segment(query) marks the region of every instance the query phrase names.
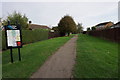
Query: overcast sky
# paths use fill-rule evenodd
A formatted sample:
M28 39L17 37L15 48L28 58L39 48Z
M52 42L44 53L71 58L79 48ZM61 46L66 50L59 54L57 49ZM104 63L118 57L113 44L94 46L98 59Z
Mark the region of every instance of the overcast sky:
M50 26L56 26L59 22L59 21L64 15L68 14L73 17L76 23L78 23L78 22L83 24L85 30L88 27L90 27L102 22L111 21L115 23L118 21L118 2L2 2L2 17L4 18L9 14L7 13L11 14L14 11L16 11L26 15L32 22L32 23L36 24L40 24Z

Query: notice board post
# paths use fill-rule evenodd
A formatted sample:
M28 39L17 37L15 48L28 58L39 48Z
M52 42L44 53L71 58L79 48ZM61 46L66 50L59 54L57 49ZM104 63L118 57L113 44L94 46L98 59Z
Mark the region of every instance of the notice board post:
M18 49L19 61L21 61L21 59L20 48L18 48Z
M21 60L20 48L22 48L22 37L21 32L21 28L16 22L16 25L11 25L9 21L8 23L9 24L3 27L5 27L5 31L6 43L7 48L10 49L11 64L12 63L14 62L13 56L13 52L12 49L14 48L18 48L18 52L19 60L20 62Z
M12 48L10 48L10 53L11 59L11 63L13 63L13 57Z

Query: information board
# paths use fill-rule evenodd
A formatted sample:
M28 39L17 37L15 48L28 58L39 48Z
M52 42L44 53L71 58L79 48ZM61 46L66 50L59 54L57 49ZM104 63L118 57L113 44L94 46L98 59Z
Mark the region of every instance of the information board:
M13 53L12 49L14 48L18 48L19 61L21 61L20 49L22 46L22 38L21 31L21 27L16 23L17 26L13 25L10 25L10 23L8 20L8 25L4 26L5 30L6 44L7 48L10 49L11 63L15 62L14 61L13 59L13 55L12 51Z
M21 30L7 30L7 43L8 47L14 47L21 46L20 31Z

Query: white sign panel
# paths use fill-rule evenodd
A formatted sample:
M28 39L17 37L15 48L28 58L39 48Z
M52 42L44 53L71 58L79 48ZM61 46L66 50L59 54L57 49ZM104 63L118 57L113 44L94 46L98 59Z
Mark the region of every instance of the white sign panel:
M8 48L9 46L16 47L17 46L17 42L20 42L20 30L7 30L7 38Z

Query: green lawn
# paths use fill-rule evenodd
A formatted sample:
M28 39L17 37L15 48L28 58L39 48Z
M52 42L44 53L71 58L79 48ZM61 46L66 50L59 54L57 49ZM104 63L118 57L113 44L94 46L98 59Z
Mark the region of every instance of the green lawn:
M106 40L104 40L90 36L86 35L80 34L78 39L77 42L77 53L75 69L74 73L74 77L77 78L117 78L118 76L118 44L116 43L111 42Z
M17 49L14 49L13 51L14 59L15 63L11 64L10 61L10 51L8 50L3 52L2 55L3 63L2 67L3 73L2 71L3 76L1 77L6 78L29 78L33 72L34 72L44 63L47 58L51 55L66 42L70 39L73 35L69 37L61 37L47 40L34 43L23 46L22 50L21 48L22 61L20 63L18 60L18 56Z

